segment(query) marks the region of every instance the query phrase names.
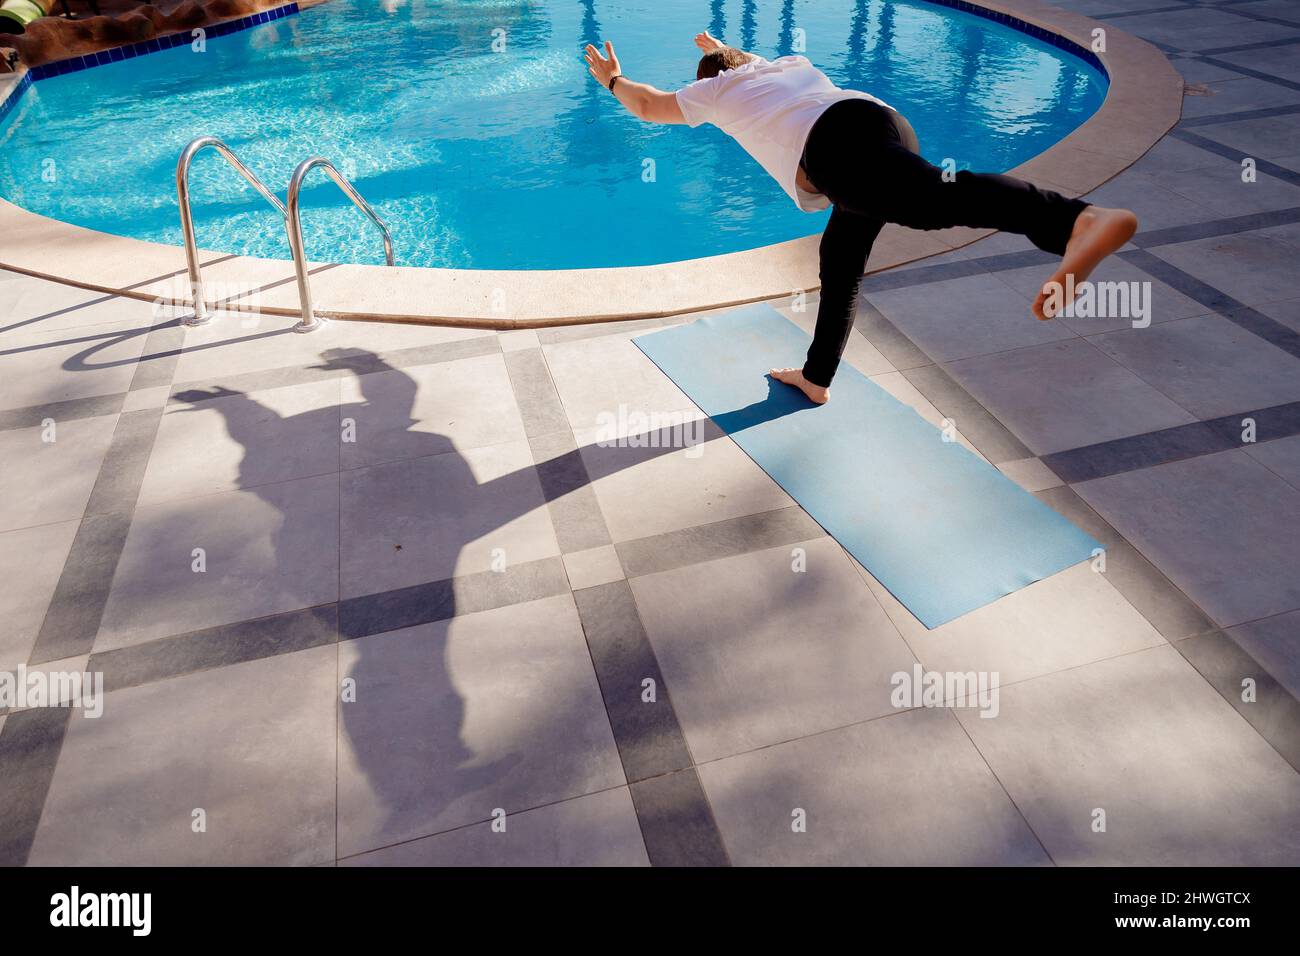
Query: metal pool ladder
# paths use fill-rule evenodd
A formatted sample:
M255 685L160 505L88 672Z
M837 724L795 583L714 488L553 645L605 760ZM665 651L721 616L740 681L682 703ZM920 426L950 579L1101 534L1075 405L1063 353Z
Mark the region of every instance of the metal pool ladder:
M228 146L212 135L194 139L181 153L176 170L176 183L194 316L183 323L192 326L205 325L212 317L206 303L190 204L189 169L196 154L209 147L214 149L280 213L283 219L295 267L300 303L301 319L294 327L295 332L311 332L325 323L314 315L301 228L299 195L305 176L317 167L321 167L350 200L377 226L382 235L387 265L395 265L390 230L347 179L326 158L314 157L303 161L296 168L289 183L286 206L265 184L242 163Z

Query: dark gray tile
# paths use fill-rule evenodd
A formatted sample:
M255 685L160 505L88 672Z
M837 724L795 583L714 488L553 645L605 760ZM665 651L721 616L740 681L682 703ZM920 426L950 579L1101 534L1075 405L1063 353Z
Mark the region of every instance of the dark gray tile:
M650 861L655 866L683 867L688 866L729 866L730 862L715 819L695 770L691 769L632 783L631 792Z
M1004 426L939 366L924 366L903 370L903 375L946 417L956 422L959 430L989 461L995 464L1032 457L1032 453Z
M112 513L131 513L135 507L163 412L161 408L150 408L121 414L117 420L112 441L103 461L86 508L86 515Z
M905 335L869 301L868 296L862 295L854 320L855 330L862 335L897 369L907 369L932 364L932 359Z
M99 629L113 580L130 525L130 515L120 513L87 516L80 524L31 655L30 663L36 664L85 654L90 652Z
M615 545L624 570L629 577L663 571L724 557L741 554L825 536L825 532L802 508L795 506L782 509L738 517L643 538L620 542Z
M358 638L449 618L458 615L521 603L568 592L568 586L561 558L555 557L508 566L504 571L486 571L348 599L339 603L338 628L343 638Z
M530 439L530 446L536 465L537 476L547 503L557 542L563 555L609 544L611 539L585 464L572 433L566 430Z
M338 638L337 605L328 605L188 633L91 655L87 670L104 674L105 688L110 691L248 661L292 652L335 642Z
M176 319L155 326L148 334L130 385L131 390L170 385L184 344L185 330Z
M112 394L75 399L0 411L0 430L9 430L40 426L46 418L51 418L59 422L104 416L120 412L126 397L125 393Z
M635 782L691 766L691 760L682 731L674 712L669 691L644 628L628 582L623 580L577 591L574 596L611 726L629 783ZM653 680L656 699L652 702L643 701L646 680Z
M526 433L530 438L560 432L569 433L569 423L550 375L542 351L537 348L504 353L504 359Z
M0 816L0 866L22 866L27 860L58 759L72 709L45 707L9 714L0 728L0 804L5 810Z

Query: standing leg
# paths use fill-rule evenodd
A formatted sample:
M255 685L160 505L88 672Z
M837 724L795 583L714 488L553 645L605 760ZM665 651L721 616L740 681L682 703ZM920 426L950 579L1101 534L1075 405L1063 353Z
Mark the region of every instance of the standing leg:
M800 387L811 400L820 404L827 400L829 386L851 333L863 274L872 246L884 223L835 207L819 245L821 290L814 339L803 368L773 369L771 373L777 380Z

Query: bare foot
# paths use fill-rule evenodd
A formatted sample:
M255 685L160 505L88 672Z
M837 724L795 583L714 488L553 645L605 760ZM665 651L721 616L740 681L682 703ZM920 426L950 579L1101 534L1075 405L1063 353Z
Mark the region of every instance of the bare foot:
M798 388L813 402L818 405L825 404L829 398L829 388L811 383L804 376L800 368L782 368L780 369L771 369L769 375L778 381Z
M1074 299L1074 291L1106 256L1112 254L1132 238L1138 226L1137 217L1130 210L1088 206L1077 218L1060 265L1040 291L1031 308L1033 315L1040 320L1051 319ZM1050 314L1047 310L1049 297L1054 308Z

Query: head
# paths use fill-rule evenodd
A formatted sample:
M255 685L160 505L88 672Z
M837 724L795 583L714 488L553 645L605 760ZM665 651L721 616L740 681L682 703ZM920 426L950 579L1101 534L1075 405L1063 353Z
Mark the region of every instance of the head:
M752 55L740 50L728 47L723 47L702 56L697 67L697 80L715 77L725 70L734 69L753 59Z

